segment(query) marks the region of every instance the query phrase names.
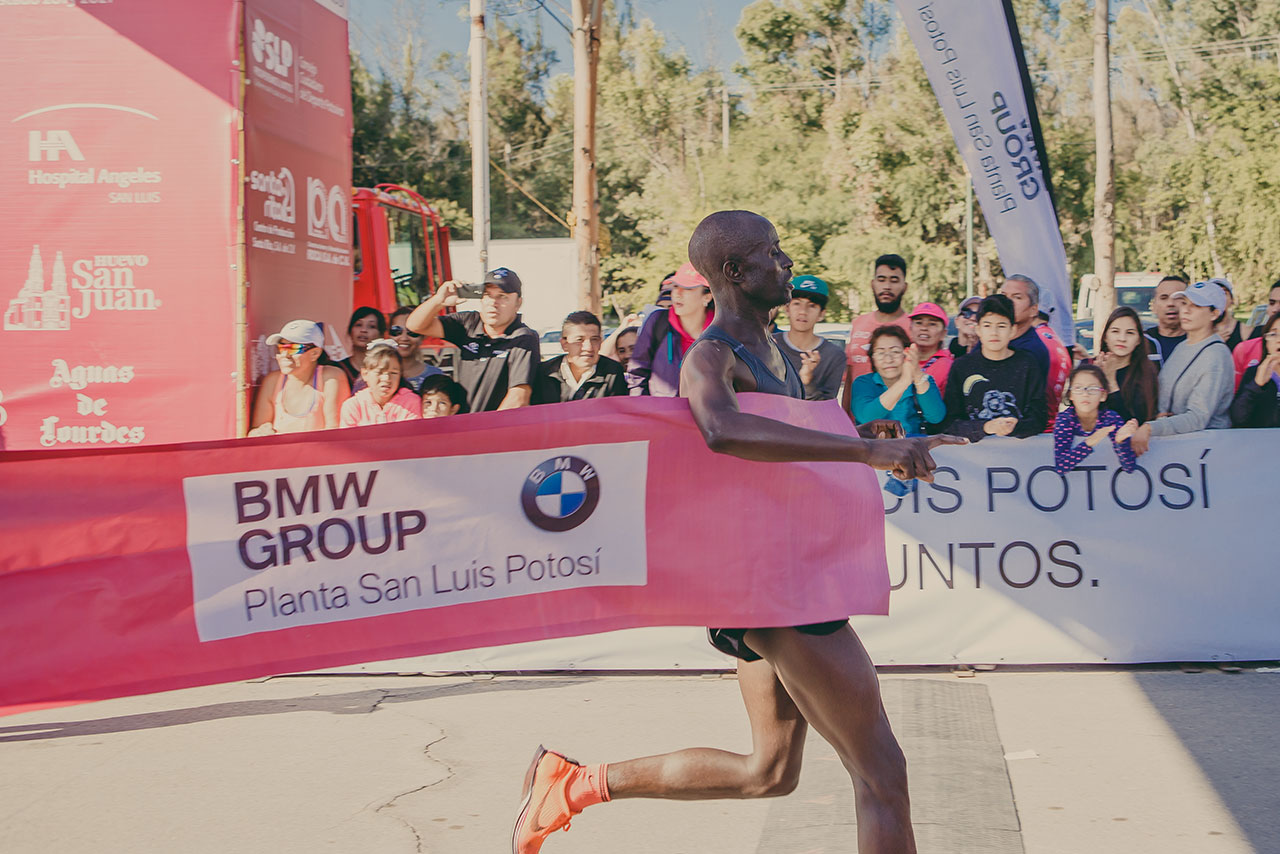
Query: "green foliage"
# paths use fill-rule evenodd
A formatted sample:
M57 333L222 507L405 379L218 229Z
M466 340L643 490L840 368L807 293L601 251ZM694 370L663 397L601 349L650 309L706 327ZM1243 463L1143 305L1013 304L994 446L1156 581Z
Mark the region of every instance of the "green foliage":
M721 150L721 74L698 69L647 20L606 12L599 70L597 170L602 221L608 240L600 265L607 299L628 310L653 300L659 280L685 260L688 236L701 217L717 209L741 207L759 211L775 223L798 272L820 275L833 286L829 320L868 308L867 283L875 256L894 251L909 259L910 298L954 306L964 292L966 171L912 46L887 0L756 0L745 7L735 30L745 56L731 89L730 150ZM1112 90L1115 133L1117 254L1120 270L1162 269L1212 276L1214 253L1248 305L1280 274L1280 164L1274 141L1280 125L1280 44L1259 40L1280 30L1280 0L1151 1L1114 5ZM395 72L373 76L352 58L356 183L405 182L436 202L461 237L470 229L470 162L466 134L467 71L462 55L441 55L434 64L445 91L431 85L410 48ZM1092 3L1087 0L1014 0L1045 134L1059 218L1073 279L1092 269L1093 170ZM562 218L571 209L573 96L569 74L551 75L554 58L538 31L499 17L489 44L491 157L524 189ZM496 171L491 178L493 233L497 237L564 236L566 230ZM979 270L994 287L1000 264L978 211L976 235ZM1163 26L1178 75L1170 69L1152 13Z

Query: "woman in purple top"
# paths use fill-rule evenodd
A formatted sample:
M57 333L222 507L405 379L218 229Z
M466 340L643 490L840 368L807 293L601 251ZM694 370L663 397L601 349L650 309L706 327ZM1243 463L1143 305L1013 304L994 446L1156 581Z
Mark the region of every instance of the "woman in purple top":
M1109 436L1123 471L1132 472L1136 466L1136 458L1129 440L1139 426L1135 418L1124 422L1113 410L1101 410L1100 406L1107 395L1107 378L1102 369L1094 365L1081 365L1072 372L1067 387L1069 406L1058 417L1054 426L1054 441L1055 469L1061 476L1072 470L1093 452L1094 448ZM1074 444L1076 437L1085 437L1079 444Z
M627 367L626 377L630 396L678 397L681 367L685 354L714 318L714 306L707 280L689 264L684 264L669 280L672 284L670 309L654 311L645 320L638 334Z

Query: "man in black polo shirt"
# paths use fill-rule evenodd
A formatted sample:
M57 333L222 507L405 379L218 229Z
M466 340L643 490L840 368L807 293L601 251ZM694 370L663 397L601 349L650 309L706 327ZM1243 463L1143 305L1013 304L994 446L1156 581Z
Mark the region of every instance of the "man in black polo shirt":
M446 282L406 318L406 327L428 337L443 338L461 349L456 379L467 392L468 411L475 412L509 409L529 405L540 359L539 337L535 331L522 322L518 313L522 303L522 285L518 275L506 268L498 268L486 274L480 310L440 316L442 309L458 305L457 282Z

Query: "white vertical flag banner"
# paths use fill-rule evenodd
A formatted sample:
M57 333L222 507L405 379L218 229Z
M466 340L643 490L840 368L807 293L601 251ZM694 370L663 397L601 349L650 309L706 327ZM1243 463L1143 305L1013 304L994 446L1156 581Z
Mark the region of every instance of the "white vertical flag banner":
M973 180L974 188L999 253L1005 275L1019 273L1031 277L1041 288L1041 309L1050 315L1052 329L1069 345L1075 341L1071 284L1053 199L1044 146L1030 81L1010 0L895 0Z

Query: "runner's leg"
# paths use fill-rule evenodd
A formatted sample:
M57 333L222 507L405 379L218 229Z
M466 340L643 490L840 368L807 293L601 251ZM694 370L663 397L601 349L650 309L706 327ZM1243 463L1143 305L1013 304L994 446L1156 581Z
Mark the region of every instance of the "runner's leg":
M879 682L872 663L853 629L847 625L832 635L816 636L785 628L750 630L745 637L749 645L768 661L804 718L834 747L853 780L860 854L913 854L916 850L911 824L905 759L891 729L880 699Z
M751 798L786 795L794 789L799 776L807 727L804 719L767 661L738 662L738 680L750 722L753 744L752 754L745 755L709 748L692 748L661 755L608 764L607 777L610 799L641 797L691 800L721 798Z

